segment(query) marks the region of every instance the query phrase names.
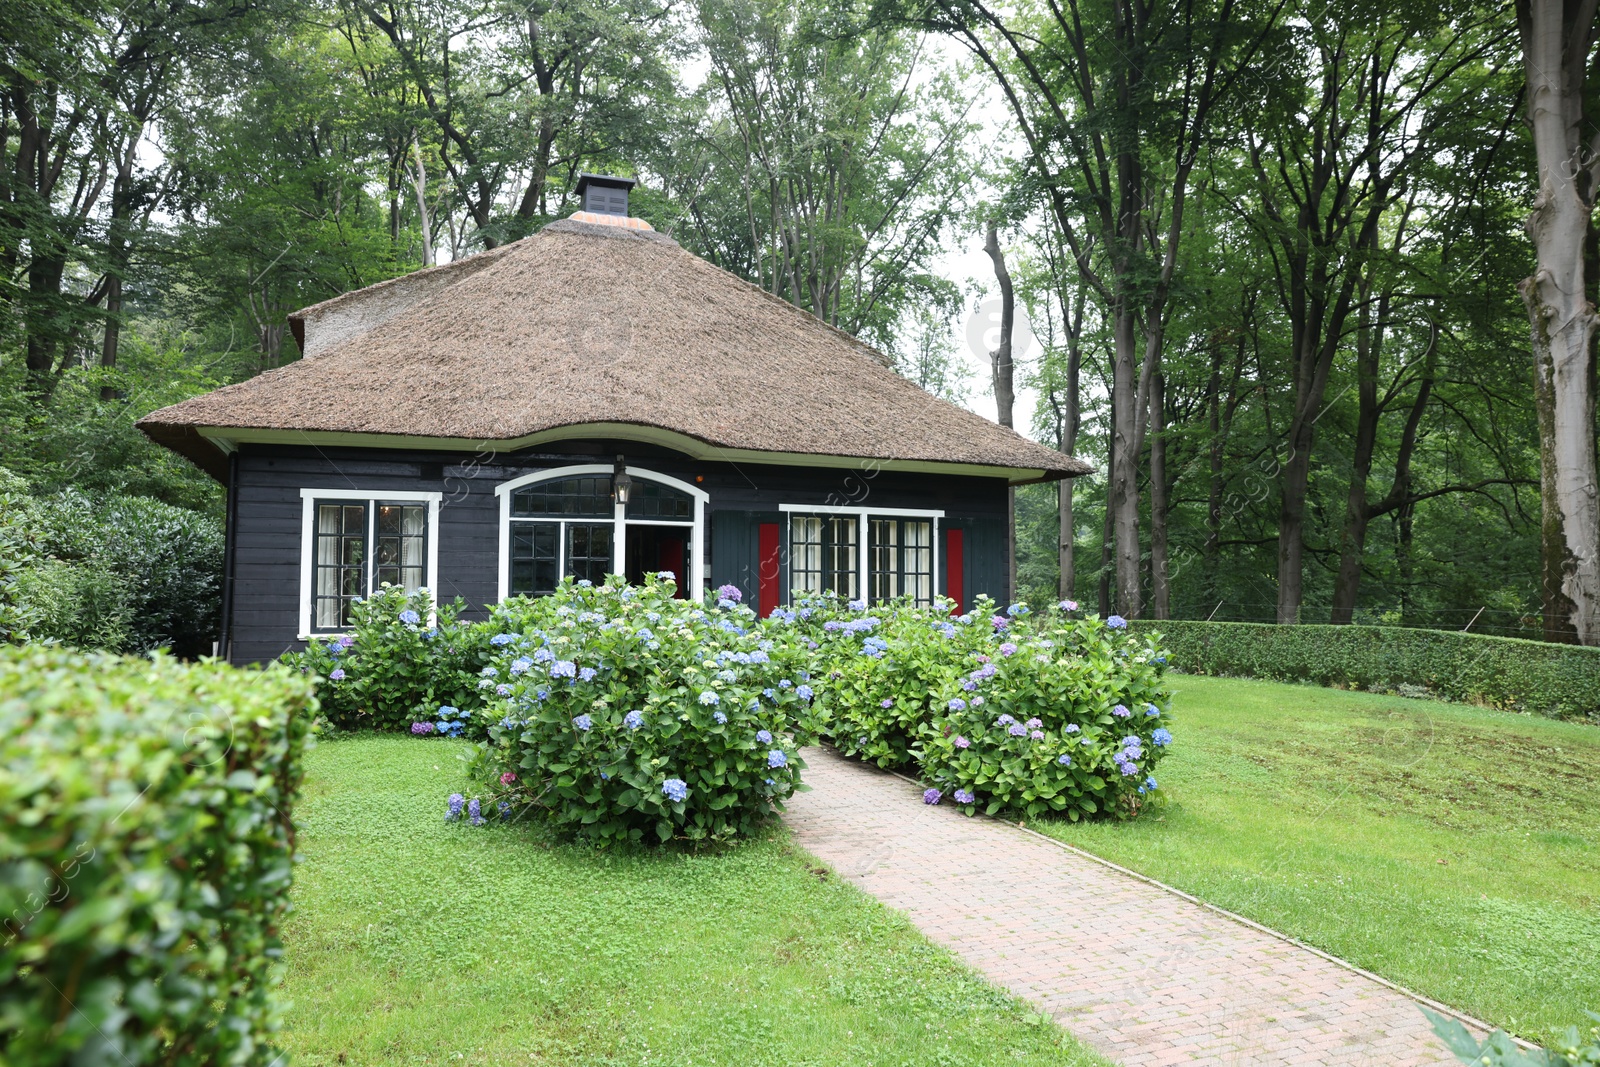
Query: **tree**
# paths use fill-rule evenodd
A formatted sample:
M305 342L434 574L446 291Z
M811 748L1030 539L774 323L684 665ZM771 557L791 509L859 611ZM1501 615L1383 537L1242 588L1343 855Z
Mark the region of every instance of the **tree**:
M1536 193L1526 229L1536 251L1536 270L1519 285L1530 319L1541 455L1542 577L1545 637L1600 645L1600 482L1596 459L1596 311L1588 269L1598 250L1593 218L1600 167L1600 127L1594 112L1600 27L1595 0L1519 0L1516 7L1525 69L1528 117L1537 164Z

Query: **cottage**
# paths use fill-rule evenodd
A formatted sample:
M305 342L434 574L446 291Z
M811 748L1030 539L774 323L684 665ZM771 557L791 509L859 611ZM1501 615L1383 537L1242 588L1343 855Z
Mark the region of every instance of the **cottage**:
M233 662L262 661L345 626L352 601L387 583L463 598L476 611L511 595L547 593L563 578L673 571L685 596L731 582L765 615L796 591L832 590L851 598L1008 596L1005 544L1007 486L1084 474L1086 465L928 394L892 371L883 355L798 308L702 260L627 212L628 180L586 177L579 187L586 209L520 241L334 298L290 316L301 361L152 413L138 424L149 437L195 462L228 488L222 651Z

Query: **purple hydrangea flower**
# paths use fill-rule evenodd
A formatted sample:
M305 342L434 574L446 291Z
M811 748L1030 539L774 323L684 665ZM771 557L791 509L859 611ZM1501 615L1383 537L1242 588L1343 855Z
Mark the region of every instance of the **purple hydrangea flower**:
M450 794L448 801L448 812L446 818L447 821L454 821L460 818L465 799L460 793Z
M958 789L952 794L957 803L965 805L969 805L975 803L975 796L970 790Z
M972 692L977 690L978 686L977 682L968 679L962 683L961 688L965 691Z
M1009 625L1009 620L1004 616L994 615L991 620L994 627L999 630L1005 630Z
M481 807L480 802L477 798L473 798L468 805L468 809L469 823L474 826L482 825L485 821L481 813Z
M351 647L355 644L355 638L350 635L344 635L339 638L338 645L345 650Z
M1042 720L1036 717L1032 717L1026 721L1025 725L1031 729L1037 729L1042 727Z
M435 728L433 722L414 722L411 727L411 731L414 735L423 736L429 735L433 733Z
M923 802L928 805L936 805L941 801L942 797L941 791L935 788L928 788L923 795Z
M948 709L952 711L962 711L966 709L967 705L965 701L960 698L953 698L948 703Z
M1029 733L1030 739L1036 741L1043 740L1045 735L1043 731L1038 729L1034 729Z
M1071 755L1063 754L1058 757L1057 761L1061 766L1068 767L1072 766L1072 760L1070 756Z
M737 586L730 584L725 584L716 589L716 595L719 600L727 600L737 604L742 601L742 592Z
M1078 601L1067 599L1059 602L1058 607L1063 611L1070 612L1078 610Z
M1008 727L1008 732L1011 736L1020 737L1028 735L1026 727L1019 723L1014 723Z
M894 703L892 699L886 698L880 702L880 707L884 709L892 708Z
M954 739L953 744L956 749L960 750L964 750L970 747L970 741L963 736L957 735Z
M344 680L346 676L346 674L343 668L335 668L328 676L330 680L336 682Z
M1128 718L1131 714L1130 710L1125 706L1121 704L1116 704L1112 710L1112 714L1119 718Z
M1001 714L996 720L996 725L1008 726L1016 722L1014 718L1008 714Z

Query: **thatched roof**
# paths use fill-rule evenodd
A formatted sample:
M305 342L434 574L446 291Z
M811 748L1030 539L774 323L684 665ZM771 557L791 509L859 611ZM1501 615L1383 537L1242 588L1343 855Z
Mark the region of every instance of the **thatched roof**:
M599 436L667 443L703 457L839 466L865 459L904 469L962 469L1023 481L1085 474L1088 466L931 395L889 369L879 353L815 317L691 254L662 234L567 219L512 245L308 307L294 317L306 359L152 413L138 425L149 436L219 474L225 450L233 441L270 440L474 449L510 449L564 437Z

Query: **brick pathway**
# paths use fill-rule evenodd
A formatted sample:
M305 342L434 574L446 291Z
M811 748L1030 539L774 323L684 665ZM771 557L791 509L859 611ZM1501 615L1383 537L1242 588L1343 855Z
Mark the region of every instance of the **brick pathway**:
M1156 1067L1194 1063L1258 1067L1337 1065L1344 1067L1441 1067L1457 1063L1432 1034L1417 1002L1373 979L1272 935L1006 824L922 804L916 785L822 749L806 751L808 792L793 797L786 820L798 844L883 902L906 913L921 930L1008 990L1040 1005L1080 1039L1127 1067Z

